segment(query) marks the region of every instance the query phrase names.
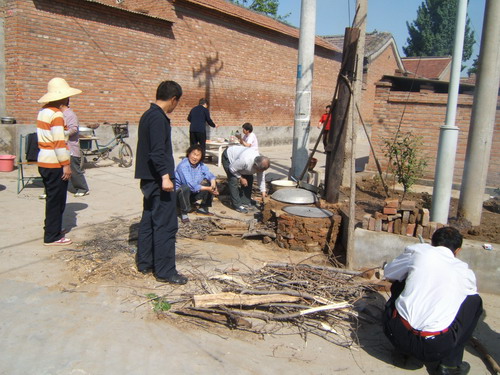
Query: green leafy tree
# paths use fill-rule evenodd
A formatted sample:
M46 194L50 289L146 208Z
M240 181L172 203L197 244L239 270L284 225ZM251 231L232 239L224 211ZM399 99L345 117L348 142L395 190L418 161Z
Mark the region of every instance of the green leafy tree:
M419 155L421 151L422 143L422 137L415 136L410 132L404 134L398 133L394 139L385 140L385 155L388 159L388 165L390 170L395 176L397 180L403 187L403 195L401 200L403 200L412 187L422 175L427 165L427 159Z
M276 19L280 21L286 21L290 14L282 15L284 16L278 15L279 0L229 0L233 3L244 6L249 9L259 12L263 13Z
M477 57L474 59L472 64L470 68L468 69L467 73L470 77L471 74L477 74L478 68L478 62L479 56L475 56Z
M411 24L407 22L407 26L409 34L407 41L407 46L402 48L407 57L414 56L444 56L453 54L453 49L456 21L456 17L458 9L458 0L424 0L417 10L417 17ZM470 20L467 16L462 61L466 61L470 59L475 41L474 32L470 28Z

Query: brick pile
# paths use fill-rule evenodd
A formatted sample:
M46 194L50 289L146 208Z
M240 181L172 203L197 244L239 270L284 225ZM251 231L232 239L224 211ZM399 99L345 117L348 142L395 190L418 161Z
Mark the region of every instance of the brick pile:
M435 230L443 226L443 224L430 221L430 213L428 209L424 208L416 208L416 201L404 200L400 203L398 199L386 199L382 212L377 212L373 215L367 214L363 217L362 228L373 231L382 231L397 234L416 237L419 235L426 239L430 239Z
M325 218L318 218L302 217L290 214L282 210L283 207L290 205L270 199L266 203L264 208L263 217L265 222L269 221L275 223L277 236L276 243L282 248L298 251L311 252L325 251L326 253L333 254L333 250L339 237L340 233L341 217L338 213L338 205L322 205L322 208L326 208L334 213L333 217Z

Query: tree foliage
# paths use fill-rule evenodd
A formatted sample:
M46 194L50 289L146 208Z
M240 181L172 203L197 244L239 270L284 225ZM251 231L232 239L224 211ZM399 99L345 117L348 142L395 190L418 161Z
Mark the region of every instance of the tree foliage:
M471 74L477 74L478 68L478 64L479 56L475 56L477 57L474 59L472 64L470 68L468 69L467 73L470 77Z
M244 6L249 9L259 12L263 13L276 19L280 21L286 21L290 14L282 15L278 15L279 0L229 0L233 3Z
M407 41L407 46L402 48L406 56L444 56L453 54L454 39L456 24L456 17L458 10L458 0L424 0L417 10L417 17L411 24L407 22L407 26L409 34ZM475 41L474 32L470 28L470 20L467 15L462 61L466 61L470 59Z

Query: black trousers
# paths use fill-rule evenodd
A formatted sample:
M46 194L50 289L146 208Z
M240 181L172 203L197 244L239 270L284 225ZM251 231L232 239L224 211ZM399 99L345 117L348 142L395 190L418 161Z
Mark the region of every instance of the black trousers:
M57 241L63 237L61 233L63 215L66 203L68 181L62 180L63 172L63 168L49 168L39 167L38 169L43 181L45 189L46 197L44 231L44 242L49 243Z
M206 146L206 142L207 136L205 132L190 132L190 146L191 146L198 143L199 144L200 144L203 150L203 155L205 155Z
M178 205L180 210L182 214L188 214L191 210L191 206L195 201L201 200L200 207L207 208L212 206L213 196L209 191L201 191L196 193L192 193L188 185L181 185L176 192Z
M138 234L138 247L136 260L139 271L153 269L156 276L163 278L169 277L177 273L176 269L175 254L175 243L178 226L176 211L176 196L175 192L166 192L161 189L161 180L157 181L153 180L141 180L140 185L143 196L143 211Z
M404 354L410 355L424 362L431 362L438 361L446 366L459 366L462 362L465 345L472 335L473 332L483 311L482 306L482 298L478 295L469 295L463 302L454 320L448 328L448 332L438 335L425 337L419 336L413 333L406 328L398 315L394 316L395 301L404 288L404 283L399 282L395 282L391 288L392 295L386 305L383 320L384 332L389 339L398 351Z
M238 177L237 177L230 171L229 167L230 163L227 154L227 148L222 155L222 164L227 176L229 190L230 194L230 198L233 208L237 208L243 205L251 205L251 197L253 182L253 175L242 175L242 177L246 179L248 183L247 187L240 186Z

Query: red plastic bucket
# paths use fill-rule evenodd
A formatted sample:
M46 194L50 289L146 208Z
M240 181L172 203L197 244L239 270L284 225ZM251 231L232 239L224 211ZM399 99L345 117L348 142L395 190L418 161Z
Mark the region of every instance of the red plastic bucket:
M0 172L8 172L13 171L14 167L14 165L15 155L0 155Z

